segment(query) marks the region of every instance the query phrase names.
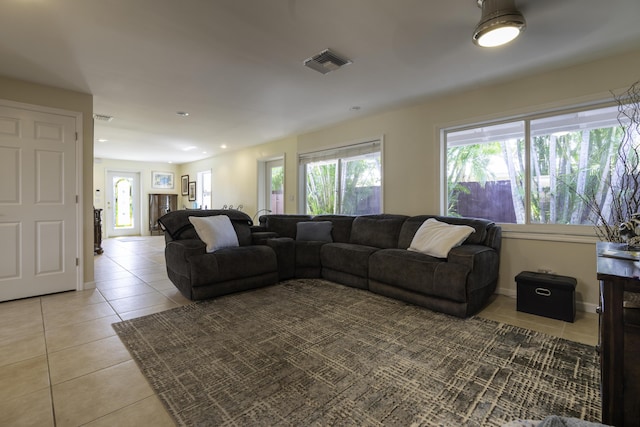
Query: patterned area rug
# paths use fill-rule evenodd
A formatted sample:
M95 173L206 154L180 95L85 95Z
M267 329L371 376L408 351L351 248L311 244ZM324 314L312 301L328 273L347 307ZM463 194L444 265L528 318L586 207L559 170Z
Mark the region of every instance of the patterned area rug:
M318 280L292 280L274 286L206 301L112 325L179 426L305 425L389 425L498 426L515 419L542 419L551 413L594 421L600 420L599 371L594 348L532 331L479 318L462 320L357 289Z

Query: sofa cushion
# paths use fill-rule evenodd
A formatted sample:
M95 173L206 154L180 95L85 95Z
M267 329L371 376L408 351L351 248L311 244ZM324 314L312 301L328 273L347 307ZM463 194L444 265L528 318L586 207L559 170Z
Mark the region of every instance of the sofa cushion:
M331 221L305 221L297 223L296 241L310 241L331 242L333 241L331 233L333 226Z
M343 272L347 272L353 275L365 278L368 278L369 256L380 248L356 244L344 243L327 243L322 246L320 250L321 267Z
M441 258L446 258L451 249L460 245L474 230L472 227L463 225L453 225L438 221L434 217L426 220L423 224L417 231L408 250L413 251L421 252L434 257Z
M421 294L462 302L467 302L467 289L466 284L470 269L458 264L452 264L419 252L414 252L401 249L386 249L378 251L371 255L369 262L369 279L377 282L386 284Z
M404 222L408 217L402 215L382 214L380 215L369 215L356 217L353 222L350 239L350 243L354 244L380 248L397 248L400 231Z
M348 243L350 239L352 224L355 218L354 216L340 215L319 215L314 217L311 221L331 221L333 226L331 234L332 236L333 242Z
M295 259L296 267L311 267L320 268L321 266L320 253L321 249L325 242L317 241L295 241Z
M222 248L233 247L239 246L238 238L229 217L225 215L215 215L217 216L197 217L189 217L189 220L193 225L199 238L206 244L206 251L210 253Z
M189 260L191 281L193 287L204 286L217 283L253 277L275 272L276 280L278 268L276 254L272 248L264 245L247 246L221 249L215 252L191 256Z

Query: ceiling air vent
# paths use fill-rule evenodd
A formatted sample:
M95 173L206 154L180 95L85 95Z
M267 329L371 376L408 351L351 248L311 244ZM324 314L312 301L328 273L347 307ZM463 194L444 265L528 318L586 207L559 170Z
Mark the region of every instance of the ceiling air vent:
M113 116L106 115L102 114L94 114L93 116L94 120L100 121L109 122L113 120Z
M323 74L327 74L328 72L336 70L345 65L353 63L352 61L337 54L328 49L326 49L318 54L305 60L304 65Z

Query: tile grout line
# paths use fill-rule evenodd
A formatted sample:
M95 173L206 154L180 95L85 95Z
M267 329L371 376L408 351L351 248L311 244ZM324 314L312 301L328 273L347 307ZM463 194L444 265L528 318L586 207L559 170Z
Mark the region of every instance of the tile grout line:
M49 392L51 409L53 424L54 427L57 425L54 397L53 387L53 383L51 375L51 367L49 357L49 348L46 331L45 318L43 306L42 298L39 298L39 302L42 322L44 345L45 343L45 352L47 367L47 373L49 385Z

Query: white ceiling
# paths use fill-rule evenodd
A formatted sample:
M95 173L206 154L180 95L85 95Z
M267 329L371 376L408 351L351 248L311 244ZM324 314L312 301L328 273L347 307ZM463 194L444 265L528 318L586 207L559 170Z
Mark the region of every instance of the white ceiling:
M94 113L115 116L111 123L95 122L95 157L182 163L220 154L223 143L231 150L262 143L411 102L435 94L580 62L640 46L640 0L515 0L529 27L513 44L492 51L474 46L470 36L481 15L474 0L3 0L0 9L0 75L94 94ZM303 66L303 60L328 47L352 59L354 63L324 76ZM178 117L176 111L189 111L189 117Z

